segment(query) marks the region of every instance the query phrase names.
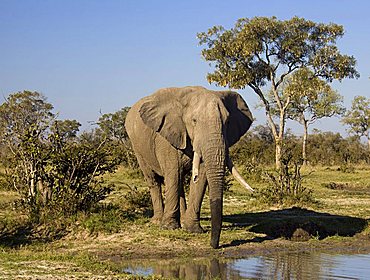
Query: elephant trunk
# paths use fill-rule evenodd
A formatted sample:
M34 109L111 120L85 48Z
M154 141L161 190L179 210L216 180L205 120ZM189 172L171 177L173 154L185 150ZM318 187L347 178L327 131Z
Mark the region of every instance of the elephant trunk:
M206 175L209 187L210 208L211 212L211 244L212 248L218 248L222 222L223 193L224 178L225 170L225 161L226 147L225 142L222 138L217 140L209 140L206 148L204 152L202 153L206 171Z

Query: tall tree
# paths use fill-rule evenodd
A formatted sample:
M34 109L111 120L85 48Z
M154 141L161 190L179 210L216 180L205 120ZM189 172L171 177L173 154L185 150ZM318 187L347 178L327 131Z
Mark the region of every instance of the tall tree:
M279 20L275 17L255 17L250 19L246 18L239 19L233 28L227 30L220 26L214 26L206 32L197 33L200 44L206 46L202 51L202 55L205 60L213 63L215 70L207 75L208 82L213 82L220 86L226 86L237 89L243 89L248 86L258 95L264 107L268 123L273 133L276 149L275 163L278 169L280 169L287 110L293 99L288 95L284 101L279 93L285 80L296 71L302 68L310 69L314 76L330 82L335 79L340 80L344 78L356 78L360 76L355 68L356 61L354 57L341 54L336 46L336 42L344 33L343 27L334 23L326 24L313 22L302 18L294 17L289 20ZM278 123L275 123L266 91L266 86L270 87L279 112Z
M287 84L283 91L285 95L291 97L291 101L287 109L287 117L298 122L303 126L304 130L302 138L302 158L305 165L307 162L307 154L306 150L308 137L308 127L319 119L327 117L331 117L337 115L341 115L346 111L342 104L343 98L339 93L332 89L326 81L322 80L315 76L312 71L306 68L301 68L292 74L287 80ZM285 100L284 96L281 96L281 100Z
M343 123L349 125L349 132L356 135L361 137L363 136L367 138L369 151L370 151L370 99L363 96L357 96L353 99L351 109L347 111L343 119Z
M44 161L47 154L45 153L46 133L51 123L55 117L52 112L53 106L47 102L45 96L37 92L27 91L12 93L0 107L0 133L1 137L0 141L6 148L9 151L11 160L6 163L13 165L12 168L17 171L12 176L19 176L14 181L16 188L21 189L26 185L28 193L31 198L35 197L38 189L38 184L41 179L41 172ZM18 187L15 183L19 183Z
M109 141L112 147L111 151L115 157L120 159L120 163L128 166L132 168L137 168L138 164L132 148L131 143L124 125L128 111L129 111L130 107L124 107L117 111L118 112L104 114L100 117L97 123L99 127L98 128L97 132L101 134Z

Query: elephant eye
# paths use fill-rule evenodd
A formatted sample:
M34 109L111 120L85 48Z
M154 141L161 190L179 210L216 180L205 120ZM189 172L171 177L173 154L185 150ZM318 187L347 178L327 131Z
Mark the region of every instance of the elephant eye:
M196 125L197 121L194 117L192 120L192 124L195 125Z

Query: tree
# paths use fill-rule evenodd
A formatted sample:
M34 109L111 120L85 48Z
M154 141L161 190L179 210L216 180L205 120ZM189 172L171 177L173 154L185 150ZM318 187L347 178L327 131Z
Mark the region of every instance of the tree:
M287 96L291 96L291 101L287 109L287 117L300 123L304 129L302 140L302 158L305 165L307 162L307 153L306 151L308 135L308 126L312 124L319 119L326 117L331 117L337 115L341 115L346 111L342 104L343 100L343 97L335 91L324 81L313 75L312 71L306 68L301 68L292 74L287 80L287 84L284 90ZM284 101L284 95L280 98Z
M99 127L98 132L104 136L110 142L114 156L120 159L120 162L132 168L137 168L138 164L135 155L131 146L131 143L124 125L128 111L129 111L130 107L125 107L114 113L103 114L99 119L97 123Z
M232 158L240 165L249 166L268 165L273 163L271 160L274 152L272 148L274 142L272 133L270 128L266 125L259 125L254 128L246 133L237 143L237 144L232 147L230 151L232 154Z
M98 122L99 127L106 136L112 139L116 139L117 140L124 145L129 139L124 125L127 114L130 108L131 107L125 107L121 109L114 113L103 114L99 119Z
M369 158L367 156L367 146L363 145L360 140L358 136L354 136L343 138L339 133L329 132L331 131L324 132L314 128L312 133L308 142L308 150L310 154L310 160L313 165L319 164L324 165L343 165L359 163L368 162Z
M201 45L206 45L201 54L205 60L213 63L215 70L207 75L208 82L213 82L220 86L226 86L237 89L243 89L248 86L258 95L264 107L268 123L274 136L275 146L275 157L276 167L280 169L287 111L293 97L281 91L284 80L298 70L304 68L310 69L314 76L328 82L335 80L341 80L345 78L356 78L360 76L355 69L356 59L352 56L342 55L336 46L336 42L344 33L343 27L332 23L328 24L316 23L302 18L294 17L289 20L281 21L274 17L255 17L251 19L243 18L238 20L233 28L227 30L220 26L214 26L206 32L198 33L198 38ZM279 112L278 125L274 121L271 106L264 89L269 85ZM285 96L283 100L279 91Z
M351 133L359 136L360 137L365 136L368 142L368 148L370 152L370 100L363 96L357 96L353 99L351 109L347 111L342 121L346 124L350 126L349 131Z
M0 133L1 137L0 141L6 148L8 152L6 164L14 171L12 175L15 189L21 190L26 186L28 195L31 199L35 198L38 190L41 191L40 186L42 169L46 158L48 156L45 147L47 139L46 133L55 116L52 112L53 106L47 102L45 96L37 92L24 91L11 94L0 107Z
M117 165L116 160L110 155L110 148L106 143L106 139L94 133L85 133L77 135L80 125L76 120L57 120L52 112L53 106L47 102L45 96L37 92L24 91L9 95L5 102L0 106L0 144L2 148L2 155L0 159L8 173L13 186L21 195L23 204L32 221L38 223L50 213L58 214L74 214L78 211L88 210L105 197L112 189L102 184L102 175L107 172L112 172Z

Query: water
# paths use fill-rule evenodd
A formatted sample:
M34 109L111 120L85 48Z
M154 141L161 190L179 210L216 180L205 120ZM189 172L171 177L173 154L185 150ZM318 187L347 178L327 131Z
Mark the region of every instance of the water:
M286 280L295 279L323 279L327 280L336 279L370 279L370 254L364 254L344 255L320 253L282 252L264 256L260 256L234 260L228 259L216 259L164 260L148 262L134 263L125 266L124 271L136 275L144 276L155 275L160 275L166 278L174 279L228 279L232 280L237 279L282 279Z

